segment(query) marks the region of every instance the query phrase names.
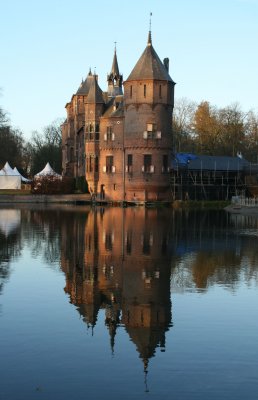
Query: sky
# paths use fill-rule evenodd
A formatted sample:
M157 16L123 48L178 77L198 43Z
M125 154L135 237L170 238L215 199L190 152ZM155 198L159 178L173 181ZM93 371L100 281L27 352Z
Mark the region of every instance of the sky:
M90 68L98 74L100 87L105 91L107 87L106 77L111 68L114 51L114 42L117 42L117 54L120 71L126 79L146 47L149 28L150 11L152 14L152 44L162 61L167 56L170 60L170 75L176 83L175 94L175 101L183 97L198 103L205 100L218 107L224 107L238 102L243 111L253 110L258 113L258 0L133 0L127 1L87 0L0 0L0 27L1 47L0 70L0 106L8 112L12 126L21 130L28 139L34 130L41 132L43 128L59 118L66 118L65 105L77 90L81 82L87 75Z

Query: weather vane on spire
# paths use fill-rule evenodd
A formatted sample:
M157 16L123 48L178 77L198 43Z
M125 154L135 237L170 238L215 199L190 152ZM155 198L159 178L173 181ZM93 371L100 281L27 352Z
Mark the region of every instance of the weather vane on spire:
M151 30L151 22L152 12L150 12L149 26L148 41L147 43L149 47L150 46L152 45Z
M115 51L116 53L116 48L117 42L115 41L114 43L115 47Z

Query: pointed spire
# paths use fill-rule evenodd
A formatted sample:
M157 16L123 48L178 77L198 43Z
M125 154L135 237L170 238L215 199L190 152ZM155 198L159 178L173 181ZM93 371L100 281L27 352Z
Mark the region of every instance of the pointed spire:
M115 43L113 61L110 74L107 75L108 87L108 96L111 97L123 94L122 87L123 76L120 74L118 64L116 50L116 41Z
M113 61L110 75L113 74L113 78L114 77L118 78L119 76L119 71L117 59L116 50L116 43L115 41L115 45L114 54Z

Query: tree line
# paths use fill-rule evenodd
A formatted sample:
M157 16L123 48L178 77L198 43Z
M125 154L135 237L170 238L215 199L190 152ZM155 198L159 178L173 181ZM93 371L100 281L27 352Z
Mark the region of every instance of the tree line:
M8 117L8 115L0 106L0 170L4 165L8 161L12 168L17 167L20 172L28 176L32 176L43 169L48 161L52 167L56 172L61 173L62 157L61 145L62 141L61 132L61 126L62 120L58 119L47 126L43 128L42 132L34 131L30 140L28 141L24 139L24 135L19 129L13 128Z
M174 148L175 152L190 152L197 154L235 156L241 153L244 158L253 163L258 163L258 114L252 110L245 112L241 109L240 105L236 103L223 108L219 108L210 104L207 100L198 104L185 98L181 98L176 102L173 117L173 126Z

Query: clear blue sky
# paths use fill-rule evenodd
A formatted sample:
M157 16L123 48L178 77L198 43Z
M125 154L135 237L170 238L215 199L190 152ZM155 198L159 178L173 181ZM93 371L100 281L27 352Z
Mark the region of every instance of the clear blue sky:
M170 57L170 74L176 83L176 98L184 97L199 102L206 99L214 105L221 107L237 102L245 112L251 109L258 110L258 0L134 0L128 1L88 0L1 0L0 13L1 58L0 63L0 105L9 112L12 125L21 129L28 139L34 129L39 131L57 118L65 117L65 105L76 91L81 81L87 74L90 66L99 76L99 82L103 91L107 88L106 75L111 68L114 46L116 40L119 66L125 80L146 46L150 11L152 12L152 31L153 45L160 58Z

